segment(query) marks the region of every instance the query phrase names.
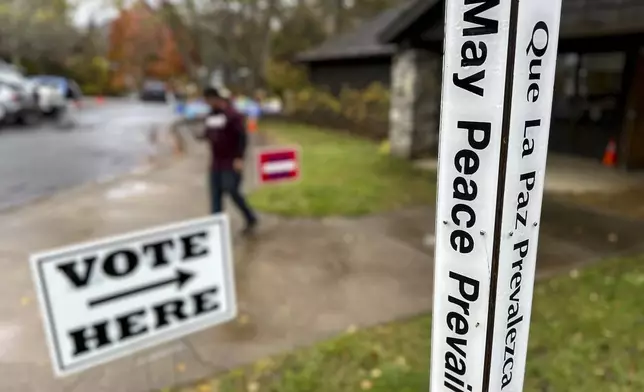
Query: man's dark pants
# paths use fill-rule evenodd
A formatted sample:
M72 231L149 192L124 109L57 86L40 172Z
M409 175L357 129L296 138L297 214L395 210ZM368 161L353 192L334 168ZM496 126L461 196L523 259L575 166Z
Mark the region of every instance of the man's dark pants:
M247 225L252 225L258 220L246 201L240 190L242 178L241 174L233 170L212 170L210 173L211 210L213 214L219 213L223 211L223 195L228 194L244 216Z

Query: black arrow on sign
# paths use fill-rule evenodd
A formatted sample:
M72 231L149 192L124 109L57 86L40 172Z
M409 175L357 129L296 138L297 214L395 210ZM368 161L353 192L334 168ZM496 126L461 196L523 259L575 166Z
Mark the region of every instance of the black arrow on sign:
M176 271L176 275L177 276L154 283L127 290L89 301L89 308L93 307L117 300L136 294L173 284L176 284L178 289L181 289L195 274L178 269Z

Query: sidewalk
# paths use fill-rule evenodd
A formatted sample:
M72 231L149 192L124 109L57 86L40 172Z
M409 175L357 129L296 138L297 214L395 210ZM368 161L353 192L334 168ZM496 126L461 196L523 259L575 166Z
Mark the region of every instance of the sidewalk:
M623 192L634 187L640 187L644 180L644 173L632 172L626 172L619 169L606 167L601 164L590 159L554 153L550 153L547 160L547 170L545 188L546 193L557 195L563 194L574 195L589 193L595 193L611 195ZM425 159L415 162L420 169L435 170L437 166L437 159Z
M274 217L264 217L256 241L245 243L236 240L235 250L236 274L241 318L238 322L196 334L186 339L62 380L53 380L27 261L28 253L161 224L199 217L207 213L205 182L205 150L188 144L189 155L168 166L149 173L134 174L118 180L68 192L0 216L0 265L3 269L0 309L0 388L3 392L52 391L147 391L197 379L221 370L330 336L355 324L372 324L416 313L430 304L431 260L426 254L380 234L358 233L354 222L337 219L318 221L303 219L284 221ZM232 213L233 231L242 226L237 215Z
M207 213L205 181L206 150L187 138L184 147L188 153L169 164L147 173L135 173L112 182L80 188L0 215L0 266L3 270L0 301L0 390L4 392L59 392L143 392L190 382L221 371L331 336L354 326L367 326L430 311L432 301L433 249L423 241L432 231L434 220L433 207L424 207L358 219L332 218L322 220L300 219L287 220L264 215L256 240L235 239L235 261L240 317L236 321L63 380L53 380L27 260L29 254L37 251L201 216ZM545 203L539 265L541 274L548 274L608 255L629 250L638 245L644 226L635 223L610 220L567 206ZM234 210L231 214L234 231L242 226Z

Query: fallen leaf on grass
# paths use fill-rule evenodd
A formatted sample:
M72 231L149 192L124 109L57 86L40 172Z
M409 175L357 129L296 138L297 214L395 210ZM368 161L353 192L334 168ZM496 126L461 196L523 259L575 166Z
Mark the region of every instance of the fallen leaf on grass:
M401 356L400 356L396 358L395 363L399 366L407 368L407 362L405 358Z
M250 392L255 392L259 391L260 387L260 384L256 382L252 382L247 385L247 391Z
M372 369L371 373L371 377L375 379L375 378L379 378L382 374L382 372L381 370L376 368L377 369Z
M594 373L595 375L600 377L605 375L605 369L601 368L602 367L597 367L594 369Z
M635 278L634 283L639 286L640 285L644 284L644 274L640 274Z
M373 385L371 381L369 380L364 380L361 382L361 386L362 390L369 390L371 389Z
M569 274L572 279L577 279L579 276L580 275L579 270L575 269L574 269L570 271L570 274Z
M200 384L197 388L198 392L213 392L213 390L211 386L207 384Z
M245 325L248 324L249 320L250 320L249 316L244 314L245 315L240 315L238 319L238 323L241 325Z
M185 364L181 363L180 363L176 365L176 370L181 373L185 372L186 367Z
M582 341L583 337L582 333L578 332L573 335L573 342L576 343L580 343Z
M255 365L254 369L256 373L260 373L260 374L268 372L272 369L274 365L274 361L270 358L266 358L259 360Z
M357 330L357 326L353 325L351 325L347 328L346 332L349 334L354 334Z
M637 349L640 351L644 352L644 339L643 341L639 341L637 345Z

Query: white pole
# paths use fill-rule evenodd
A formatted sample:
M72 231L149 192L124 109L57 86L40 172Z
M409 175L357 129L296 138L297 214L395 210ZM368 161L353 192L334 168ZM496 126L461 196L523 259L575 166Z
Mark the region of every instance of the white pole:
M432 338L431 391L478 392L521 391L523 387L539 225L550 121L561 7L561 0L447 0L444 67L440 141L435 263L435 285Z

